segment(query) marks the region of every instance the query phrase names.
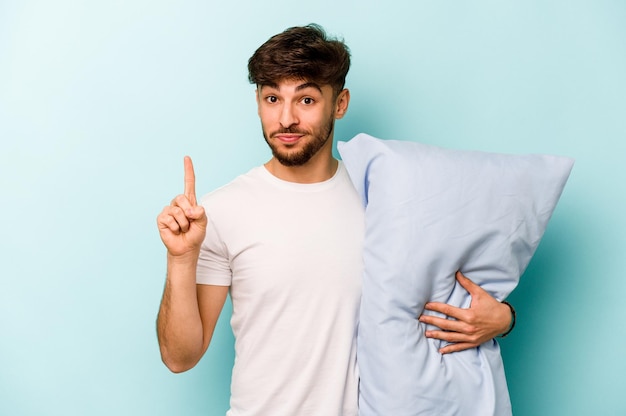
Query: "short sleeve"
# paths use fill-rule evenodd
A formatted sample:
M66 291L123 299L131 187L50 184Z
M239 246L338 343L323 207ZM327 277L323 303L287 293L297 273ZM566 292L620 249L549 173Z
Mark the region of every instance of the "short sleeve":
M206 236L202 244L197 267L196 280L197 284L202 284L224 286L230 286L232 281L232 273L228 251L224 243L220 237L218 226L211 218L210 214L207 211L208 222Z

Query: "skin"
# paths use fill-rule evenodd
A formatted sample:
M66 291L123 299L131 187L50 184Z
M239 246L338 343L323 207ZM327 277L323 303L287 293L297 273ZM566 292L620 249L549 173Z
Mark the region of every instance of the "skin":
M187 156L184 161L185 175L184 193L175 197L170 206L165 207L157 218L157 222L161 238L167 249L167 277L163 296L157 320L157 332L162 360L171 371L178 373L192 368L200 359L208 347L228 292L228 287L196 284L196 268L201 244L206 234L207 218L203 207L197 205L195 190L195 177L191 159Z
M425 331L426 337L439 339L454 343L439 350L443 354L456 352L475 347L507 331L512 321L512 316L509 307L493 298L490 294L467 278L460 271L456 273L456 280L468 291L472 299L470 308L466 309L455 307L444 303L430 302L425 305L426 310L435 311L456 319L452 320L428 315L422 315L418 318L421 322L439 327L440 330Z
M194 169L190 157L184 157L184 192L173 199L156 218L161 238L167 249L167 277L157 320L157 332L162 360L170 370L177 373L194 367L207 350L229 290L229 286L203 285L196 284L196 269L201 245L207 230L207 217L203 207L197 204ZM320 85L302 80L287 79L273 85L260 85L255 94L264 136L274 155L265 165L267 170L279 179L299 183L316 183L330 179L336 172L338 161L332 157L332 148L335 120L343 118L348 109L350 94L346 88L336 93L330 85ZM427 331L426 336L456 343L441 349L442 354L474 347L507 330L511 318L509 308L497 301L458 272L457 278L473 297L470 309L456 308L446 304L428 303L426 309L440 312L456 319L457 321L422 315L420 321L440 327L440 331Z
M286 80L277 85L260 86L256 92L258 112L262 124L263 134L274 155L264 166L275 176L286 181L301 183L312 183L324 181L332 177L336 171L338 163L332 156L332 149L334 130L334 120L343 118L348 108L350 97L349 91L345 88L336 95L330 85L321 85L301 80ZM297 157L308 148L316 149L306 160ZM292 165L285 164L285 159L301 159L300 163Z

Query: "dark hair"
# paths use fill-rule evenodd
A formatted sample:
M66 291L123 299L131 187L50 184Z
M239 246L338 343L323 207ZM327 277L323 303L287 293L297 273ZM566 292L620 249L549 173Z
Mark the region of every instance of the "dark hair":
M248 62L248 78L251 83L259 85L277 85L280 81L288 79L300 79L318 83L324 85L331 85L336 93L340 92L345 84L345 79L350 66L350 53L348 47L340 40L328 37L322 27L316 24L311 24L301 27L292 27L272 37L257 49Z

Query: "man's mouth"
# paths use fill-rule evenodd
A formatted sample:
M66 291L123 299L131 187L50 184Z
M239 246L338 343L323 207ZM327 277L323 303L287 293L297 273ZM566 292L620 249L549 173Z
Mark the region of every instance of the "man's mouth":
M296 142L302 137L303 137L303 134L283 133L278 133L280 134L275 134L273 137L285 144L292 144Z

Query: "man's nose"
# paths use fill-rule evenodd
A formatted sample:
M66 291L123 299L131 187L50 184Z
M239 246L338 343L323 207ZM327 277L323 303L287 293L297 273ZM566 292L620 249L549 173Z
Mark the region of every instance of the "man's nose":
M280 123L283 128L287 128L295 124L298 124L298 121L295 110L293 109L291 105L285 104L282 108L280 116Z

